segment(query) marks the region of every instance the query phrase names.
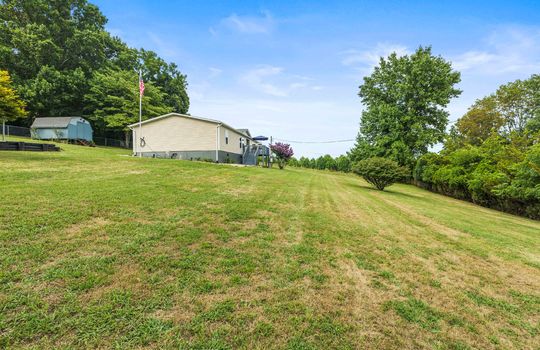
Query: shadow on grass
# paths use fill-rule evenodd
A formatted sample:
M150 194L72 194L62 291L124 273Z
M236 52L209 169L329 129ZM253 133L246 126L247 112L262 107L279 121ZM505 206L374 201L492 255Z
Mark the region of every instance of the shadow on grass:
M345 185L352 188L359 189L364 191L368 191L374 193L385 193L394 196L405 197L417 199L422 199L422 197L421 196L417 196L402 192L392 190L386 187L384 191L379 190L372 186L358 183L348 182Z

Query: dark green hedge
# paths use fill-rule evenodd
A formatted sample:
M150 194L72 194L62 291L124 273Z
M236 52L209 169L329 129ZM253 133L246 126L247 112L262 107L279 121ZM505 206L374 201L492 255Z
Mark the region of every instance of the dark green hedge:
M493 135L478 146L467 145L454 151L441 152L441 154L429 153L419 159L414 170L414 178L415 184L426 189L456 198L470 201L483 206L535 219L540 219L540 136L528 137L505 138L499 135Z

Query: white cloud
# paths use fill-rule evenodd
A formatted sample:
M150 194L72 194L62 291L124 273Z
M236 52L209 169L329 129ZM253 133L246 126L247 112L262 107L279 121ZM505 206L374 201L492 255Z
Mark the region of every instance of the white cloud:
M223 71L224 70L214 67L209 67L210 75L209 73L209 78L215 78L221 75Z
M466 70L487 64L493 62L499 58L497 56L486 52L478 51L469 51L456 57L453 61L453 67L460 71Z
M454 68L467 73L487 75L498 75L508 73L519 73L530 74L540 69L540 28L530 28L502 27L492 33L488 36L484 50L472 50L456 56L452 59Z
M306 82L312 80L309 78L296 75L290 75L284 74L284 68L268 65L262 65L248 71L240 77L240 82L250 87L250 88L268 95L279 97L284 97L288 96L295 91L306 88L310 88L310 85Z
M359 50L353 49L343 52L344 56L342 64L346 66L358 66L363 70L367 68L370 70L378 64L381 57L386 57L394 52L399 56L400 56L410 53L406 46L396 44L382 43L378 43L375 47L369 50Z
M269 65L256 68L249 71L242 76L240 80L244 83L257 90L269 95L282 97L287 95L286 90L275 85L269 82L267 82L267 78L279 75L283 72L283 67L267 66Z
M275 20L268 11L263 11L259 16L242 16L234 13L227 17L221 20L218 26L209 29L213 36L218 34L220 27L233 31L245 34L268 34L275 28Z

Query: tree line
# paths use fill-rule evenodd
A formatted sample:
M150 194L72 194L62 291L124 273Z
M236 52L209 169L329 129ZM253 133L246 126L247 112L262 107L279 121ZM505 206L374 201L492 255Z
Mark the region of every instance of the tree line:
M349 155L341 155L335 158L328 154L327 155L321 156L317 158L313 158L301 157L298 159L294 158L294 157L289 160L289 165L293 166L298 167L321 170L325 170L346 172L350 172L352 169L352 164Z
M540 219L540 75L534 75L526 80L518 80L501 86L494 93L475 102L464 116L459 119L446 137L443 150L439 153L427 153L419 158L414 169L414 178L418 185L450 196L471 201L489 207L533 218Z
M451 196L489 207L533 218L540 219L540 75L532 75L528 80L517 80L499 87L494 93L479 100L447 131L449 113L445 110L451 100L462 93L456 86L460 81L460 73L452 69L451 63L440 56L433 56L430 47L419 47L412 55L398 56L394 53L387 57L383 57L370 76L365 77L359 88L359 95L365 107L361 117L359 134L355 145L348 154L353 169L358 169L357 164L366 159L377 159L370 163L365 163L382 175L389 174L381 158L387 159L395 163L392 167L397 179L400 172L394 165L407 169L409 179L419 186ZM442 143L442 151L438 153L430 152L430 148ZM368 172L354 170L360 175Z
M176 64L167 62L150 50L131 48L120 39L105 30L106 18L96 6L84 0L5 0L0 2L0 69L9 72L15 89L26 106L27 116L16 121L18 125L29 126L35 117L68 116L83 116L91 121L96 135L114 137L129 136L126 126L138 121L138 71L142 70L146 90L143 99L143 118L147 119L171 111L187 114L189 107L186 76L180 72Z

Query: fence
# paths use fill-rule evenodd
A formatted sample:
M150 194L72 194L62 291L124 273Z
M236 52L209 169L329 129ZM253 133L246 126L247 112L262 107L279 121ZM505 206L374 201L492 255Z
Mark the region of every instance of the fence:
M5 128L6 136L12 136L27 137L31 137L31 132L29 128L17 126L5 125ZM1 134L1 129L0 132Z
M96 145L111 147L126 148L131 148L131 142L126 143L125 141L114 139L103 137L94 137L93 140Z
M102 146L124 148L131 148L131 141L127 143L125 141L121 140L103 137L94 137L93 142L97 145ZM18 126L6 125L6 137L12 136L25 137L32 137L31 128L22 127ZM1 129L0 132L1 135Z

